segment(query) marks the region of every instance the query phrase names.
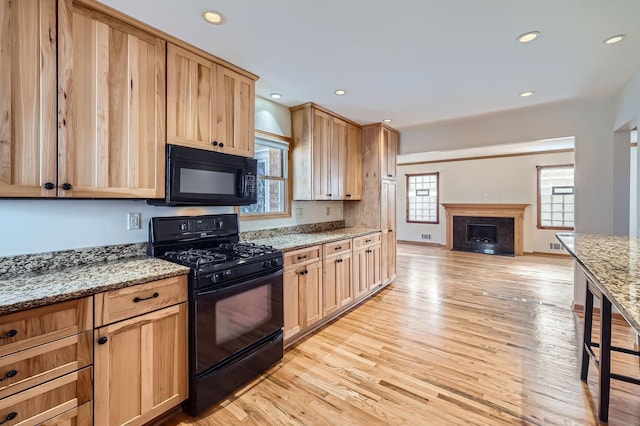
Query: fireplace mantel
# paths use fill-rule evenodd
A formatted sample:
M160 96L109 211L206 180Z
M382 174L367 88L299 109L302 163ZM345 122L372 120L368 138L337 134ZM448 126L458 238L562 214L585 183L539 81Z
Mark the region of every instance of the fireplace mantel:
M447 242L447 248L451 250L453 247L453 216L460 216L485 217L505 217L514 219L514 249L515 255L524 255L523 242L523 233L524 211L531 204L510 204L476 203L441 203L446 210Z

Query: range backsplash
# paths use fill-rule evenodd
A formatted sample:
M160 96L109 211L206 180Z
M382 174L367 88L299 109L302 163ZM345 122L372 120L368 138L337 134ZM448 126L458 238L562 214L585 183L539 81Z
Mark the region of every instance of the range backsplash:
M308 233L319 232L336 229L345 228L345 223L343 219L339 221L325 222L292 226L259 230L252 231L240 232L239 235L241 241L247 241L286 235L302 233ZM241 223L239 227L243 227Z

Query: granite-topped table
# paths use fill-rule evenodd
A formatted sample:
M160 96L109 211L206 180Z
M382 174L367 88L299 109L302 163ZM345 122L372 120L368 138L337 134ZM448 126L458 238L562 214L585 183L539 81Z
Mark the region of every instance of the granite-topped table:
M555 235L582 269L587 277L582 354L581 380L586 382L590 358L594 359L599 370L599 416L602 421L607 421L610 389L610 380L613 379L640 384L638 379L610 372L611 350L640 356L638 351L611 346L611 306L615 306L620 313L636 332L640 334L640 239L635 237L573 233L559 233ZM593 304L594 295L603 301L600 316L600 345L591 342ZM592 348L600 346L600 355L598 361Z
M361 228L340 228L321 232L307 233L297 233L266 238L249 240L249 242L273 246L275 248L286 252L313 246L355 237L372 234L380 231L379 229Z

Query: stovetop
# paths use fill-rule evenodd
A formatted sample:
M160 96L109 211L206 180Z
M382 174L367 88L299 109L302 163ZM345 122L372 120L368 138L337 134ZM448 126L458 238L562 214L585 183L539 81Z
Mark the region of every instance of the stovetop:
M233 214L170 217L156 217L151 219L149 230L149 239L148 254L163 259L190 267L195 288L216 284L225 283L245 277L268 273L272 270L282 268L283 263L282 252L272 247L239 241L237 215Z
M281 257L281 251L274 249L271 246L259 245L244 242L242 243L223 243L216 247L204 248L191 248L183 250L174 250L166 251L161 257L167 260L187 266L192 268L193 272L199 275L252 263L265 261Z

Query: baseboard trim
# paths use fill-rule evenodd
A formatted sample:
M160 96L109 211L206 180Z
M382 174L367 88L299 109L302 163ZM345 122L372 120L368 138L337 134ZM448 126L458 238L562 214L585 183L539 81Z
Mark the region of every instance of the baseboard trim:
M396 242L400 243L414 245L426 246L437 247L446 247L446 244L442 244L438 243L417 241L405 240L399 240Z
M612 320L614 320L622 322L628 326L631 327L621 314L616 312L612 312ZM584 314L584 305L576 304L574 304L573 307L574 312ZM600 314L600 308L594 306L593 310L593 314L599 316Z
M540 256L559 257L566 258L571 258L571 255L567 253L558 253L544 252L534 251L529 254L533 255Z

